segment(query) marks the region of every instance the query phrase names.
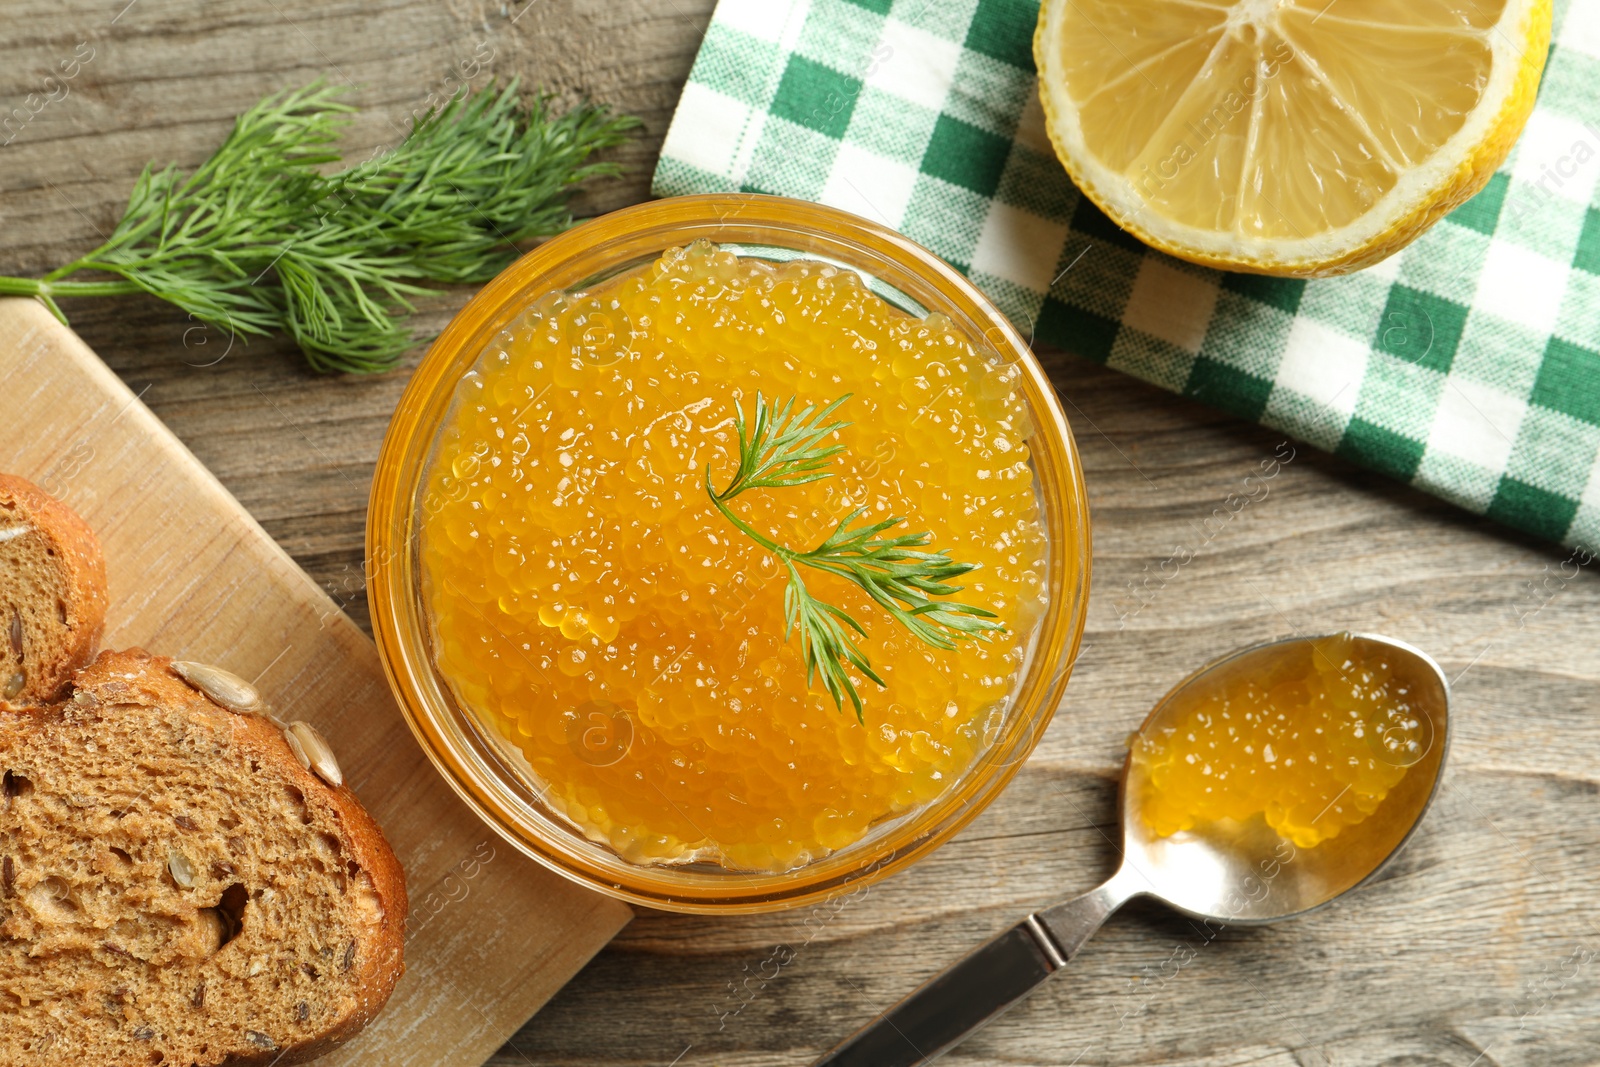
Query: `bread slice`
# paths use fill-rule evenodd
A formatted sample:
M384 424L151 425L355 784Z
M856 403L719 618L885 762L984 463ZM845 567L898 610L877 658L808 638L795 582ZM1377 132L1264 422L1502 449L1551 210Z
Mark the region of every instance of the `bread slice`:
M74 671L91 661L101 636L107 604L105 565L95 533L70 509L24 478L0 473L0 709L31 707L57 699L70 681Z
M0 1064L126 1067L299 1063L351 1037L383 1007L402 971L403 927L408 908L402 870L379 829L347 788L331 786L300 764L279 727L263 717L226 710L180 679L164 658L135 650L105 653L77 675L70 699L32 712L0 713Z

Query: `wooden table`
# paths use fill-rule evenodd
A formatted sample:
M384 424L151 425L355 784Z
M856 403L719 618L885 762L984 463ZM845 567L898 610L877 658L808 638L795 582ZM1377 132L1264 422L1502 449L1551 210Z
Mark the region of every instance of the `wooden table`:
M1387 632L1431 650L1455 681L1457 731L1443 794L1404 858L1358 896L1298 922L1204 938L1190 923L1152 906L1131 905L1050 986L949 1057L952 1064L1137 1064L1285 1067L1600 1064L1600 588L1593 566L1576 575L1563 553L1301 445L1264 498L1219 527L1202 525L1283 438L1069 356L1044 352L1083 451L1094 518L1095 570L1086 649L1056 721L1008 792L964 834L916 868L833 910L722 920L644 913L491 1062L506 1065L799 1065L974 944L1033 907L1101 880L1115 863L1114 788L1126 734L1170 685L1217 651L1277 634L1357 628ZM40 273L90 246L115 222L134 176L148 159L196 164L223 135L232 116L269 91L326 75L367 109L351 135L350 156L390 139L430 92L449 92L474 55L491 70L615 104L644 118L644 135L620 155L630 175L584 194L586 214L645 198L650 168L713 0L244 0L226 5L195 0L7 0L0 26L0 105L19 108L83 44L93 59L0 150L0 273ZM382 432L408 374L337 379L310 374L288 344L260 340L235 348L155 301L123 299L72 303L73 325L302 565L367 625L361 573L366 493ZM429 308L435 328L467 297L453 291ZM1195 557L1164 582L1161 564L1182 549Z

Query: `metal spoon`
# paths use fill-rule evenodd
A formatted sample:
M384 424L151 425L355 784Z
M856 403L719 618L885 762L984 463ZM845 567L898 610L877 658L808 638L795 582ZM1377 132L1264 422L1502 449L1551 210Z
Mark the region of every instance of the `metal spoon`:
M1140 816L1140 803L1149 783L1130 755L1122 776L1121 803L1124 844L1122 865L1108 881L1088 893L1034 913L938 975L818 1061L814 1067L913 1067L936 1058L1024 997L1066 964L1115 910L1134 896L1152 896L1195 918L1225 924L1261 924L1303 915L1370 879L1404 846L1434 797L1448 745L1448 682L1437 663L1418 649L1387 637L1353 634L1357 645L1381 646L1395 674L1406 679L1421 717L1382 739L1389 761L1409 768L1372 815L1312 848L1297 848L1256 818L1229 833L1184 831L1165 838L1154 835ZM1141 735L1178 720L1196 701L1230 681L1263 674L1287 657L1304 656L1313 638L1295 638L1246 647L1206 665L1170 691L1143 722Z

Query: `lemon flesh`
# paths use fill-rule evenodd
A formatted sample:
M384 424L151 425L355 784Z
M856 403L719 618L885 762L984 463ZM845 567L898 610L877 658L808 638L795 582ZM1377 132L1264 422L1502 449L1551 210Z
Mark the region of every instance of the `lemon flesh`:
M1270 273L1327 274L1363 267L1399 249L1482 186L1504 159L1531 110L1549 41L1551 10L1546 0L1045 0L1034 44L1048 129L1059 156L1081 188L1123 227L1163 251L1209 265Z

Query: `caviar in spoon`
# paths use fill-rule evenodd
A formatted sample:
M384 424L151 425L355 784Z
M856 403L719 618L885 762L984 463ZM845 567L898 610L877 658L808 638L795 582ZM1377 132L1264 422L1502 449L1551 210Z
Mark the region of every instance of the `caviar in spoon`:
M1207 824L1238 823L1258 817L1297 847L1311 848L1369 817L1424 751L1426 725L1409 676L1396 672L1392 647L1357 641L1347 632L1307 641L1260 673L1238 675L1187 696L1184 708L1130 740L1132 759L1150 783L1140 814L1153 832L1162 837Z

